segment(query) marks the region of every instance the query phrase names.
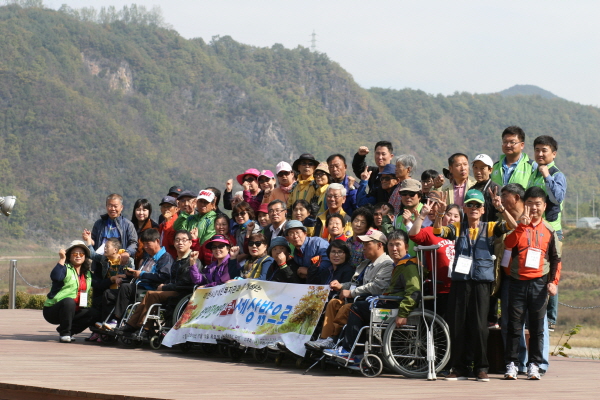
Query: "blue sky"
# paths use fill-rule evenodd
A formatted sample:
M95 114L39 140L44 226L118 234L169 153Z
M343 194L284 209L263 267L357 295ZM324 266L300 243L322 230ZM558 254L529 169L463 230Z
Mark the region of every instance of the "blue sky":
M228 35L239 42L262 47L280 43L291 49L299 45L310 47L310 36L314 29L317 35L317 48L346 69L362 87L407 88L419 89L432 94L450 94L455 92L488 93L500 91L516 84L534 84L570 101L600 106L600 35L597 27L600 14L600 2L579 0L563 1L543 0L497 1L466 0L438 1L375 0L370 2L351 0L243 0L168 0L135 0L136 4L161 7L166 20L185 38L201 37L207 41L216 35ZM74 8L90 6L98 7L113 5L119 8L130 2L111 0L44 0L46 6L57 9L63 2Z

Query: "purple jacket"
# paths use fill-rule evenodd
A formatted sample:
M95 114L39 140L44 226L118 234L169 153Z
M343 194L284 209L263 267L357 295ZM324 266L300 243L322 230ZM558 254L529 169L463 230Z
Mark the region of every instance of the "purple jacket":
M228 254L223 261L219 264L215 261L205 267L202 273L198 271L197 265L190 266L190 274L194 285L203 285L206 287L212 287L223 284L231 279L228 270L228 264L230 257Z

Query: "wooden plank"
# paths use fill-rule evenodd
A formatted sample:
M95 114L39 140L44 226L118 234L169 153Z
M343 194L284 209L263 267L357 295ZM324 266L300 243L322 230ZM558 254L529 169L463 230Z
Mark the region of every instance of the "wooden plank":
M384 375L373 379L365 378L358 374L351 375L345 370L330 369L324 372L317 368L306 375L302 375L303 370L295 368L291 361L278 368L272 361L264 364L253 363L250 356L246 362L235 363L225 358L205 355L200 352L184 354L175 349L152 350L148 347L133 349L118 345L105 345L83 342L85 334L79 335L76 342L68 344L59 343L55 327L45 322L39 310L0 310L0 389L14 390L28 386L33 390L45 388L47 395L37 397L54 400L51 395L65 397L77 391L80 397L109 399L140 398L182 399L211 398L224 395L230 398L259 399L283 399L308 398L327 390L334 397L370 398L407 397L459 396L464 399L487 397L493 392L494 397L518 396L528 392L547 399L595 398L598 390L597 378L600 374L600 362L595 360L577 360L552 357L550 369L540 382L533 382L522 379L515 381L504 381L501 375L490 374L491 381L487 384L470 381L447 382L441 379L435 382L408 379L394 375Z

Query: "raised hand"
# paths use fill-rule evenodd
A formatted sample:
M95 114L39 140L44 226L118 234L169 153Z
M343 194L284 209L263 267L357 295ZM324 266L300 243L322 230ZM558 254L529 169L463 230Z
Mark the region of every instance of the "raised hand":
M193 241L198 239L198 229L199 228L195 227L191 229L190 232Z
M58 253L59 255L59 263L63 264L64 266L64 262L66 261L66 250L63 248L61 248Z
M240 251L240 247L238 246L232 246L230 249L230 256L231 258L235 258L239 255Z
M498 194L498 188L496 185L493 192L491 188L488 188L488 192L492 200L492 203L495 209L499 211L504 209L503 204L502 206L501 198Z
M129 253L125 252L124 252L120 254L121 261L121 265L127 265L129 261L130 257Z
M438 188L442 187L445 181L443 174L439 174L434 180L434 182L433 187L437 189Z
M364 171L361 174L361 180L366 181L367 181L370 179L372 172L373 171L369 171L368 166L366 166Z
M244 181L242 185L243 186L243 190L245 191L249 191L250 185L250 183L245 181Z
M411 223L411 217L413 214L413 212L409 209L405 209L403 212L402 217L404 225L407 225L410 221Z
M445 212L447 207L447 203L448 193L446 192L440 192L440 199L437 200L437 201L440 206L440 213L444 213Z
M424 219L429 213L430 213L432 208L435 203L435 202L430 199L427 199L427 201L423 206L421 209L420 214Z
M521 215L519 219L522 225L529 225L531 222L530 211L530 207L526 205L525 204L523 214Z
M228 181L227 179L226 186L226 192L231 192L233 188L233 179L229 179Z
M355 187L354 186L356 179L352 176L348 176L348 189L351 190Z
M91 233L88 229L84 229L82 233L82 238L85 243L89 246L89 245L93 245L93 242L91 238Z
M360 146L358 150L358 154L362 156L365 156L370 152L367 146Z
M192 266L195 264L198 259L199 255L199 252L197 251L193 251L190 253L189 260L189 265Z
M549 175L549 170L547 166L548 165L539 165L538 167L538 171L541 173L544 178L548 177L550 174Z
M247 224L246 229L246 237L249 238L254 230L256 225L254 221L251 221Z

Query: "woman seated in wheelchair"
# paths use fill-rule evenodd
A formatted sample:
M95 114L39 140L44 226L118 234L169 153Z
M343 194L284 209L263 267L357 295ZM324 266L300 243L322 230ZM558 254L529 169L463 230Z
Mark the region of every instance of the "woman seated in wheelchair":
M187 230L180 230L175 233L174 244L177 254L177 258L174 262L171 268L170 279L166 282L158 286L156 291L148 291L141 302L120 330L123 333L130 333L141 329L148 311L153 304L175 304L182 298L193 290L194 284L191 272L192 268L197 270L202 268L198 258L200 253L191 251L192 241L192 235ZM169 318L168 306L165 318L165 323L170 324L171 318ZM146 326L145 333L152 327ZM148 320L147 325L152 324Z
M385 253L386 237L383 233L377 230L370 230L365 234L357 237L363 244L363 252L366 259L358 266L350 282L340 283L337 279L330 282L331 289L339 292L339 298L330 300L326 308L325 316L320 338L306 343L307 347L314 350L334 348L344 325L347 323L352 301L359 297L365 298L369 296L380 295L389 286L394 265L394 261Z
M399 230L390 233L387 243L388 251L395 265L391 274L391 280L387 289L383 294L389 296L395 296L404 298L399 302L379 300L375 306L389 308L399 308L395 323L397 327L405 325L410 312L417 306L420 296L420 280L416 258L412 258L407 252L409 239L406 232ZM371 301L359 300L351 304L343 337L338 348L326 349L324 354L347 359L351 362L357 362L356 351L351 355L352 348L362 327L370 324Z
M248 257L241 263L237 262L237 258L240 253L240 246L234 246L230 248L230 257L228 269L230 278L233 279L239 277L245 279L252 279L267 280L267 274L274 260L267 252L267 242L265 236L261 233L251 233L248 237Z

